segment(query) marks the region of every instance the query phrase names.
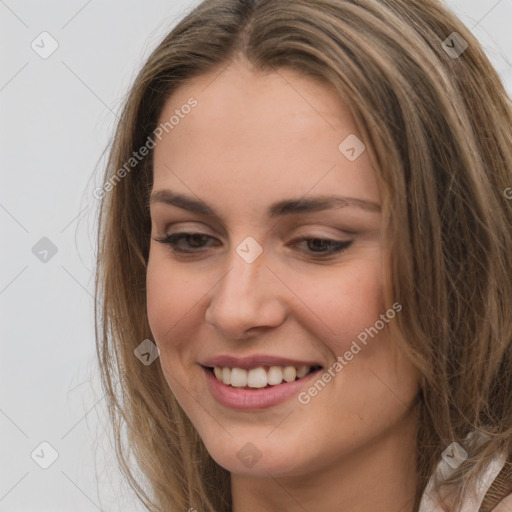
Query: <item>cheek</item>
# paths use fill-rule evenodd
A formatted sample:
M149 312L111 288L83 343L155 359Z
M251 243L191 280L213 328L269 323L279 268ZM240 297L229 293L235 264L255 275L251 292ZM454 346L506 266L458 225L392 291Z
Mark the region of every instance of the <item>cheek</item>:
M161 339L163 334L168 326L172 325L172 321L180 312L180 303L176 299L176 293L169 293L171 289L175 289L175 284L165 272L163 266L150 257L147 270L146 281L146 294L148 319L152 333L157 340Z
M345 349L345 345L350 344L351 340L366 328L374 324L381 314L385 312L384 308L380 260L371 260L351 261L350 265L312 277L295 278L294 290L301 301L314 314L302 315L304 321L308 316L313 323L307 327L315 330L324 342L328 343L337 353Z
M171 265L165 256L161 257L157 256L149 258L146 279L146 295L148 320L153 338L160 351L160 363L167 382L175 397L185 410L190 410L191 405L187 403L188 392L194 392L196 383L195 379L190 381L189 368L194 361L193 352L198 347L189 341L197 338L197 330L201 324L200 300L204 295L208 288L206 280L195 279L189 274L180 271L175 265ZM183 382L187 382L187 393L183 393Z
M188 274L180 271L170 264L164 257L150 257L148 264L146 279L146 291L148 321L157 345L162 345L166 350L171 348L183 339L183 328L187 325L191 325L190 319L197 314L197 306L206 289L204 281L194 279ZM173 331L177 333L179 328L180 337L173 336Z

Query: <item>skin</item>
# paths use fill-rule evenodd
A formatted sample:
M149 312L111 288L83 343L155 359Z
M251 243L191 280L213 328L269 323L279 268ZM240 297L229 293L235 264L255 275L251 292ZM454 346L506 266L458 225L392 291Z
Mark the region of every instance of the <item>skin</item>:
M163 123L192 96L199 104L159 141L154 152L154 193L165 188L206 202L220 217L207 216L157 201L151 201L152 236L147 274L147 303L150 326L160 353L160 362L170 388L193 423L215 461L231 472L233 512L281 511L300 512L412 511L416 482L416 401L419 375L398 350L385 327L305 406L294 397L280 405L251 412L230 409L219 404L209 392L200 362L219 354L242 356L265 354L319 362L327 369L348 350L356 336L376 322L387 309L382 294L381 213L350 206L269 219L268 205L285 199L337 194L381 204L377 179L366 150L352 163L337 148L348 135L358 133L352 115L334 88L285 68L269 74L253 71L246 61L239 60L181 86L168 100L159 119ZM345 251L326 257L301 237L353 242ZM213 238L181 240L179 247L197 252L183 255L156 240L177 232L201 233ZM264 252L251 264L237 255L236 248L248 235L257 240ZM254 466L246 467L236 454L249 441L262 456Z

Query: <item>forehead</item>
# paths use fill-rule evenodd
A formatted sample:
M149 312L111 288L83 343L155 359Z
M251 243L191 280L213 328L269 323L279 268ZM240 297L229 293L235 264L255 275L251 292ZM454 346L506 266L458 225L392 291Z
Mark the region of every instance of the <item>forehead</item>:
M288 194L305 194L312 190L318 193L333 193L333 186L337 192L370 200L378 200L378 191L373 170L365 151L356 161L350 161L339 149L340 144L348 137L358 133L349 106L341 100L334 86L307 77L294 70L283 68L270 73L255 72L244 63L237 61L193 80L179 87L167 101L160 116L159 124L167 123L174 115L172 128L162 134L162 140L157 142L154 158L154 188L168 187L185 192L188 187L197 195L230 194L233 199L243 194L246 199L261 202L262 196L278 199L285 189ZM191 109L182 107L190 103L191 98L198 103Z

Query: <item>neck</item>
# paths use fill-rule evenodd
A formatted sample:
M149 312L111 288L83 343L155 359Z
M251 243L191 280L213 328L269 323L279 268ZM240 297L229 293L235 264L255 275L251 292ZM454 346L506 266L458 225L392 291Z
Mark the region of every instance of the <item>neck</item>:
M415 408L412 413L403 419L401 425L394 425L393 429L359 450L336 460L331 464L317 471L293 476L277 477L269 473L267 478L256 478L245 475L231 474L231 481L233 512L321 512L366 512L370 510L386 510L386 512L414 512L417 482L416 455L417 416Z

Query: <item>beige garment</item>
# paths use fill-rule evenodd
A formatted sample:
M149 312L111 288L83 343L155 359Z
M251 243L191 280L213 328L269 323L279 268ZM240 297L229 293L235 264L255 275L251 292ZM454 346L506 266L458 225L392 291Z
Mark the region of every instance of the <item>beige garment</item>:
M466 495L462 510L462 512L479 512L480 506L487 492L498 475L504 466L506 459L505 454L497 454L492 461L478 483L474 493ZM440 496L433 487L435 475L430 480L423 495L418 512L452 512L442 508L440 502ZM436 475L441 479L446 478L453 470L444 459L441 459L436 469ZM512 495L510 495L500 502L493 512L512 512Z

